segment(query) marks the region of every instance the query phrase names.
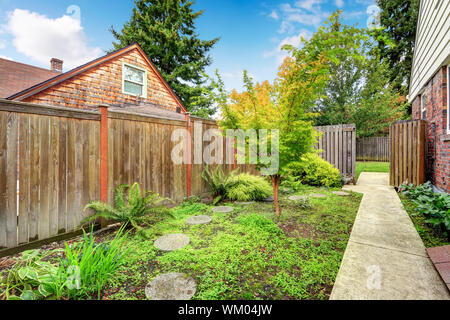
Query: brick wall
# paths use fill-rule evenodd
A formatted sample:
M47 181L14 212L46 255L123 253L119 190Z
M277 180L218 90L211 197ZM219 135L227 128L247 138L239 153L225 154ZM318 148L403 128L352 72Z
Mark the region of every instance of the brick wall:
M122 63L128 63L146 69L148 77L148 87L147 98L141 101L158 105L171 110L175 110L178 105L176 101L169 91L158 78L156 74L147 64L137 49L135 49L115 58L105 62L82 73L23 100L25 102L54 105L66 107L87 109L94 108L100 104L118 105L136 102L136 97L122 93Z
M439 189L450 193L450 138L447 134L447 74L446 67L442 67L426 86L424 94L427 95L426 111L427 129L427 140L426 161L427 165L426 170L427 179L429 180ZM421 119L421 96L419 96L413 101L412 108L413 119Z

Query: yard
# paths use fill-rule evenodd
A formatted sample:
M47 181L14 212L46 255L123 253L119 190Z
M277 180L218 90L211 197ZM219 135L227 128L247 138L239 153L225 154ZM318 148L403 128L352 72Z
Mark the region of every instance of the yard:
M324 194L325 198L310 197L308 201L293 202L287 198L293 194L282 193L280 201L282 215L279 219L274 212L273 203L261 202L254 202L250 204L231 202L224 204L234 207L233 213L212 213L212 207L194 199L172 209L173 217L162 220L139 234L130 234L124 244L124 249L128 250L122 264L109 280L99 295L93 294L87 299L134 300L146 299L145 290L146 284L160 274L172 272L182 272L194 278L197 284L197 291L193 299L199 300L212 299L327 299L330 294L345 250L362 195L356 194L346 197L331 194L333 189L316 188L305 186L295 194L302 195L317 193ZM154 246L154 242L158 237L172 233L183 233L190 237L190 244L183 248L172 252L164 253ZM189 217L201 214L212 216L212 221L209 225L189 226L184 221ZM55 257L61 254L55 252Z
M356 180L358 180L361 173L364 172L379 172L388 173L390 168L390 166L389 162L357 162L356 165Z

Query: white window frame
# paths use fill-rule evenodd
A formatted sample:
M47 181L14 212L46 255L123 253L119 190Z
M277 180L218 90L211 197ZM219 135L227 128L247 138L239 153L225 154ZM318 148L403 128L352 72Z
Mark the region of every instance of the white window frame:
M426 99L426 89L420 96L421 111L420 118L422 120L427 120L425 115L425 119L423 116L424 112L426 112L426 102L424 106L424 95L425 97L425 101Z
M447 134L450 134L450 88L449 84L450 80L450 65L448 65L447 68Z
M135 96L137 97L138 95L128 92L125 91L125 81L136 84L142 86L143 86L143 94L139 97L146 98L147 98L148 85L147 70L143 68L130 64L126 63L122 63L122 93L125 94ZM140 83L128 80L125 79L125 73L124 71L126 67L136 69L143 72L144 76L143 83Z

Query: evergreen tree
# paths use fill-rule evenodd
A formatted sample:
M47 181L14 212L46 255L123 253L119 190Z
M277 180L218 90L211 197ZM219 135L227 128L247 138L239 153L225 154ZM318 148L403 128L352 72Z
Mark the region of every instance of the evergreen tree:
M378 36L378 41L382 59L389 64L390 80L393 84L395 89L399 90L406 95L409 89L413 57L415 45L416 29L418 21L419 7L419 0L377 0L377 4L381 10L380 15L380 30L377 30Z
M146 54L191 113L200 116L206 117L215 114L215 108L205 93L205 82L204 71L207 66L211 64L211 57L207 54L219 39L207 40L200 40L195 28L195 21L204 11L194 12L193 5L196 1L180 0L136 0L130 20L125 24L120 32L111 27L111 32L116 40L113 44L116 50L136 42L141 46Z

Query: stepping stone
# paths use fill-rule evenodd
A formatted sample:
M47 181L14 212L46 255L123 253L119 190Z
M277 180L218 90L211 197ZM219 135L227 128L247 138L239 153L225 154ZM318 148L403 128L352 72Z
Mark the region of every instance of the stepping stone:
M263 200L263 202L274 202L274 197L272 196L269 197Z
M326 198L327 196L327 195L315 193L316 194L311 194L308 196L315 198Z
M220 206L213 208L212 212L213 211L215 213L229 213L235 210L234 209L233 207L225 206Z
M236 202L236 204L241 205L250 205L256 203L254 201L250 201L248 202Z
M183 234L170 234L159 238L155 241L154 245L159 249L162 251L168 252L183 248L184 247L190 243L190 238L187 236Z
M196 284L194 280L190 277L185 274L181 273L167 273L169 274L164 274L157 277L147 284L145 291L146 297L150 300L190 300L194 295L196 291Z
M209 216L203 215L199 216L194 216L187 219L186 222L189 225L196 225L209 224L212 220L213 219Z
M290 196L288 199L292 201L307 201L308 199L308 197L307 196L303 196L293 195L294 196Z
M331 193L335 194L333 195L342 196L349 196L352 194L342 191L335 191Z

